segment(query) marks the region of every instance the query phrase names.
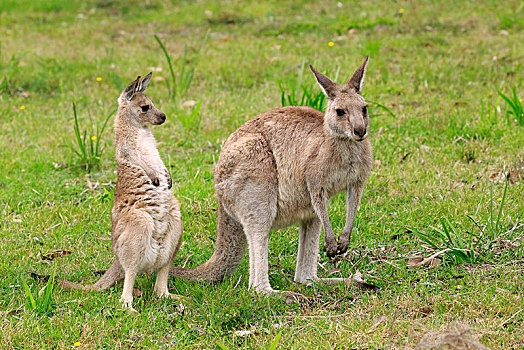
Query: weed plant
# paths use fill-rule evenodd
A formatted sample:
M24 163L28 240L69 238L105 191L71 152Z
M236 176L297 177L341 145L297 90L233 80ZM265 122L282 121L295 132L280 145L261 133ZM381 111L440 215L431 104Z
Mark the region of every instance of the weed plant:
M483 224L475 220L472 216L468 215L468 217L474 224L478 232L466 232L466 237L463 238L464 234L456 229L449 219L445 217L439 219L442 229L431 226L429 227L433 230L429 233L424 233L420 231L414 231L415 235L437 251L435 257L441 255L448 258L443 260L454 264L492 262L493 257L493 246L502 237L501 226L501 220L508 187L508 181L507 179L503 195L500 199L500 204L498 214L494 218L493 204L496 200L493 197L493 187L491 187L491 191L489 215Z
M45 286L40 289L41 290L32 291L23 277L21 279L23 285L26 298L26 303L25 308L34 312L39 316L51 316L56 306L55 302L53 298L53 294L55 290L55 279L56 269L54 269Z
M326 98L323 92L314 84L303 84L303 77L306 64L305 60L302 60L297 77L293 77L287 89L282 81L279 81L279 86L281 93L281 100L282 106L308 106L321 111L325 110ZM337 79L339 70L338 69L334 79Z
M94 134L89 135L87 129L83 131L80 128L75 102L73 104L74 126L75 138L76 143L73 144L73 150L79 161L78 165L84 168L86 172L90 172L99 165L103 151L102 142L104 132L108 122L115 112L113 109L101 123L96 122Z
M512 95L508 96L499 91L498 93L504 100L509 106L509 108L507 111L508 115L515 121L516 121L519 126L524 126L524 109L522 104L522 100L517 96L517 94L515 86L512 90Z
M206 33L200 41L200 45L191 59L189 56L187 43L184 47L184 53L180 60L179 66L175 67L171 58L165 46L158 36L155 33L154 37L161 49L163 53L169 68L171 79L166 79L166 86L169 92L169 95L172 100L176 102L185 96L190 87L194 77L195 67L201 51L207 41L208 33ZM178 77L175 71L175 69L178 73Z

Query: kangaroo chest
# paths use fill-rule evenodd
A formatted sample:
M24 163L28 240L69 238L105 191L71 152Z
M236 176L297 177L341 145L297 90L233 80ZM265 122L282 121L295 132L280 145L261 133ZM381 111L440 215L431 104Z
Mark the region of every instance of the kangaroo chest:
M138 152L138 156L142 162L146 164L157 171L161 172L165 167L160 157L159 153L157 149L156 142L152 133L148 130L140 130L137 144Z
M327 192L329 198L342 191L344 191L353 184L359 181L360 178L362 178L364 170L361 165L354 163L349 163L339 168L331 168L328 175L323 178L324 182L323 186Z

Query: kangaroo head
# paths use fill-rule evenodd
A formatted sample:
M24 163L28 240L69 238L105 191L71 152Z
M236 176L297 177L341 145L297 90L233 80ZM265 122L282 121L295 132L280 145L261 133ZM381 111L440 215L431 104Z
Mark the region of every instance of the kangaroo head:
M129 121L143 125L149 123L155 125L160 125L167 119L163 112L156 108L150 98L143 93L145 90L152 76L152 71L149 74L142 78L139 75L136 80L130 83L128 87L123 91L118 99L120 114L123 117L129 119Z
M328 77L318 72L310 65L310 67L319 85L324 93L327 97L327 105L324 120L325 127L329 134L334 137L345 138L355 141L362 141L368 136L369 116L367 110L367 104L365 100L361 95L368 58L367 56L365 61L355 72L349 80L342 87L328 78Z

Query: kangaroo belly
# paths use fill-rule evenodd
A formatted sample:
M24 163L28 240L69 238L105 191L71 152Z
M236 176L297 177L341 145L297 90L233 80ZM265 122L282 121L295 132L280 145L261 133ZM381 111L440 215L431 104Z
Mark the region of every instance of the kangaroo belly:
M151 237L150 241L146 245L144 248L144 254L141 265L140 270L143 272L152 273L157 271L164 266L171 263L170 259L172 255L172 253L168 246L167 248L161 241L158 241Z

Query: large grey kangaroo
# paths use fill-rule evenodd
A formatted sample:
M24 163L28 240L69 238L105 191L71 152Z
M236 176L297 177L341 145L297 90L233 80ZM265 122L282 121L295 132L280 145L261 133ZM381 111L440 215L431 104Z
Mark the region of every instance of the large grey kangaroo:
M174 267L171 272L174 276L196 280L219 281L234 272L240 263L247 245L249 249L249 287L266 294L279 293L270 287L268 275L268 239L270 231L299 223L300 227L298 254L294 281L301 283L319 282L336 283L347 280L340 278L327 278L321 279L317 277L317 260L321 228L324 227L326 252L329 257L346 252L348 248L355 215L363 190L365 181L372 167L372 148L369 138L369 118L366 101L361 95L368 57L347 83L340 86L310 66L320 87L327 97L327 105L325 114L310 107L287 107L271 110L255 117L236 130L225 142L214 172L215 187L218 200L218 224L215 251L208 261L194 269ZM345 227L338 240L332 230L327 210L330 198L341 191L345 191L347 211Z
M118 99L119 104L114 125L117 167L118 173L112 212L112 249L116 259L96 284L85 286L65 280L59 280L60 285L65 289L102 290L110 288L116 283L125 280L121 300L132 312L133 287L137 274L158 272L154 289L159 297L176 297L169 293L167 285L170 268L181 243L182 227L179 203L171 192L172 181L169 173L159 155L154 137L147 124L162 125L166 119L166 115L156 108L150 99L143 93L153 73L150 73L142 79L139 77L124 90Z

